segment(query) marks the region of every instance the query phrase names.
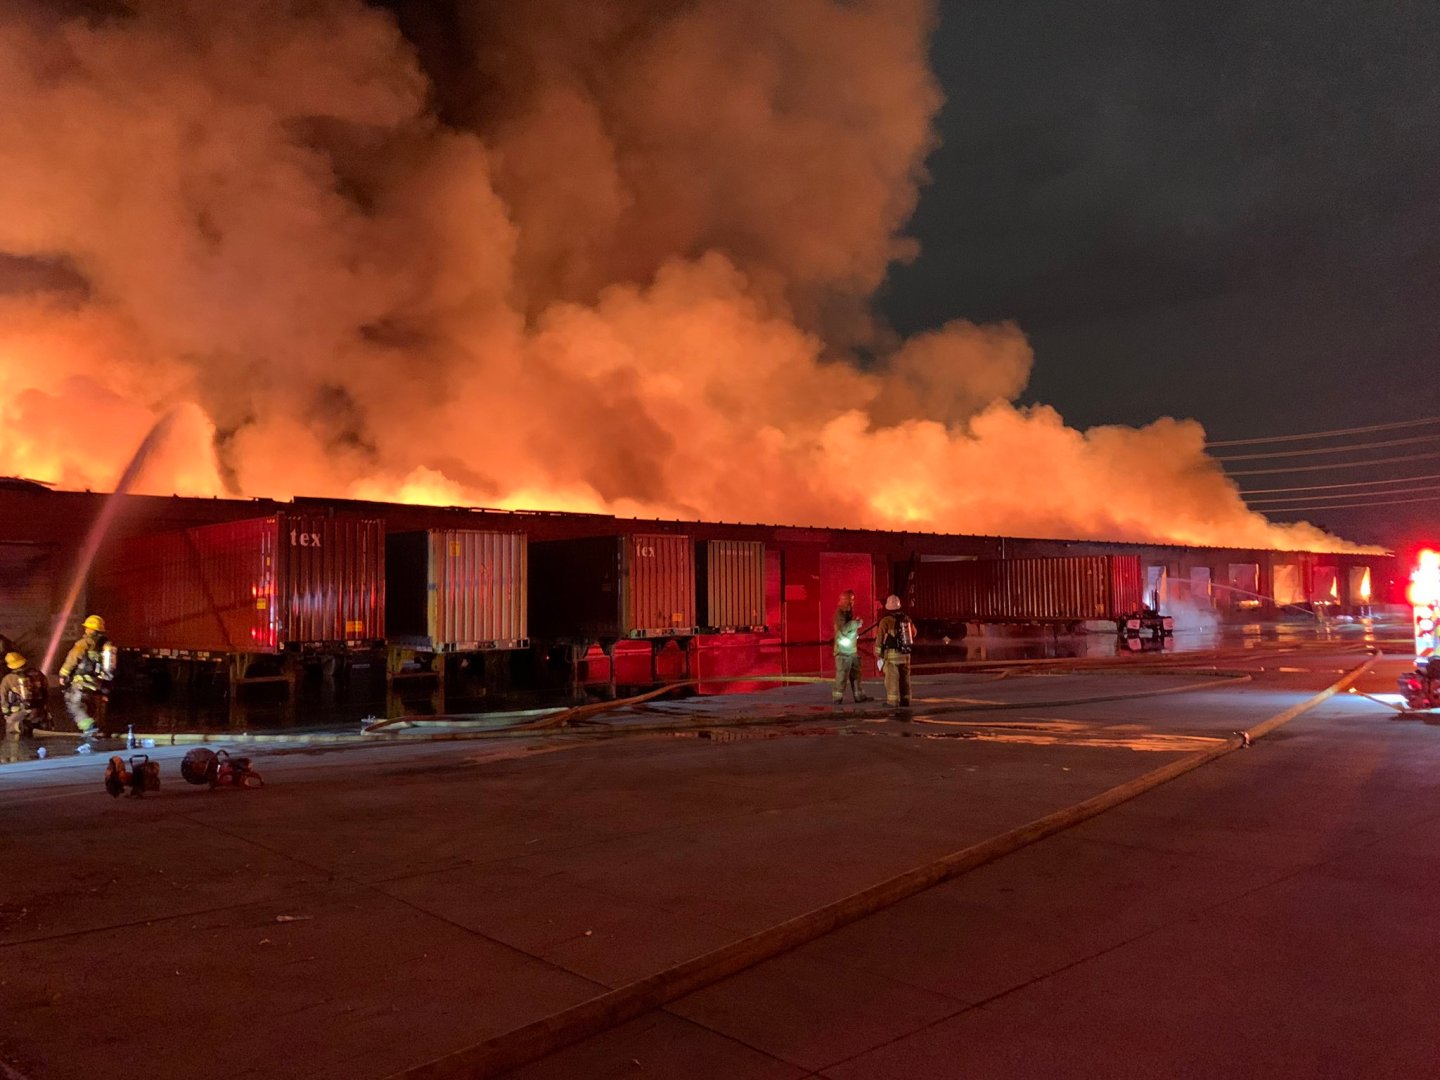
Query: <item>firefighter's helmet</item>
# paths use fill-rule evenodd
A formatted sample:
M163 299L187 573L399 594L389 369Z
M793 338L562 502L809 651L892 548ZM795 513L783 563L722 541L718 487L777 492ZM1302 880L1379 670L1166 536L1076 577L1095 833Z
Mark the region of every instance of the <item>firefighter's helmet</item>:
M106 628L104 619L97 615L90 615L83 621L83 627L87 631L104 633Z
M6 666L13 671L18 671L24 668L27 664L27 660L22 654L12 651L7 654L5 658Z

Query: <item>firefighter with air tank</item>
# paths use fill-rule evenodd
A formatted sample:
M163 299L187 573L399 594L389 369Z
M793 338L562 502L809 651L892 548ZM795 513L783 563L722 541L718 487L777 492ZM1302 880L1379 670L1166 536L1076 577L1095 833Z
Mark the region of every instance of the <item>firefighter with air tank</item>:
M887 705L900 707L909 706L911 699L910 664L915 635L913 622L903 610L900 598L892 593L885 601L885 614L876 626L877 667L884 676Z
M6 673L0 680L0 718L3 718L4 734L8 737L28 736L37 728L46 728L48 721L48 684L42 672L31 666L21 653L11 650L4 656Z
M60 684L64 689L67 708L79 731L86 736L104 734L105 715L109 685L114 676L116 664L116 647L106 638L104 618L92 614L83 621L84 635L73 645L59 671Z

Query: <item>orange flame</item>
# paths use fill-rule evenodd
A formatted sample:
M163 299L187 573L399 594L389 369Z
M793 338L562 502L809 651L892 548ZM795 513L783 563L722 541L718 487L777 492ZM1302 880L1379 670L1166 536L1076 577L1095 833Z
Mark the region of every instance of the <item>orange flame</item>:
M1424 549L1419 554L1417 567L1411 576L1411 583L1407 590L1407 597L1410 603L1416 606L1440 604L1440 552L1430 549Z

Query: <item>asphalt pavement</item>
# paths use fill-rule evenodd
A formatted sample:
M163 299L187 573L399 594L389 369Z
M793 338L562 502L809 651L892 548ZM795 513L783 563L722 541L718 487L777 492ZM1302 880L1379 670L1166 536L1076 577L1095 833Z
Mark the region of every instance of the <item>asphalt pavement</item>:
M113 800L102 792L103 754L0 766L0 1063L23 1079L90 1076L130 1063L152 1077L387 1077L489 1041L1129 782L1303 702L1364 660L1361 652L1307 648L1193 659L1182 666L920 673L911 711L829 706L827 686L805 685L624 709L573 730L470 739L436 728L369 740L239 744L267 780L259 791L210 791L179 780L180 746L152 750L165 775L158 794ZM1274 733L1094 818L519 1069L522 1077L806 1077L1427 1075L1433 1045L1430 903L1440 729L1345 695L1320 705ZM1360 688L1389 692L1399 663L1382 663Z

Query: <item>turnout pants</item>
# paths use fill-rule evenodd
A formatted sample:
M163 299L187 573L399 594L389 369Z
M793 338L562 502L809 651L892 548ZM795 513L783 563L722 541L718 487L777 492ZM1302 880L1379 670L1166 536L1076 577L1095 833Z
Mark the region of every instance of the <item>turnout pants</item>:
M887 651L884 655L884 666L883 670L887 704L894 706L907 706L911 703L910 655L894 651Z
M19 708L7 715L4 724L5 734L11 736L29 736L34 729L45 726L48 717L45 711L25 708Z
M858 654L849 654L835 653L834 657L835 667L835 678L832 694L832 702L839 703L843 701L845 688L847 684L851 687L853 700L858 703L869 699L863 689L861 673L862 665Z
M72 682L65 692L65 700L68 711L78 730L83 734L88 734L93 730L104 731L106 696L98 690L81 688Z

